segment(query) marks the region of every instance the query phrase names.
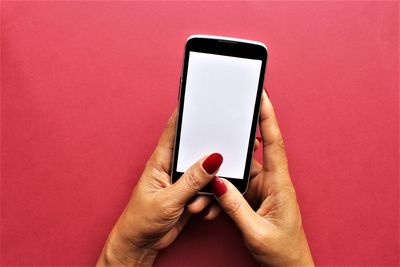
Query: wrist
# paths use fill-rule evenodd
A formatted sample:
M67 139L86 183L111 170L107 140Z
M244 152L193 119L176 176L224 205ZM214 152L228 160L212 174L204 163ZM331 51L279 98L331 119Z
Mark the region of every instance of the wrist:
M291 258L290 265L293 266L315 266L313 260L309 246L303 230L302 233L299 243L298 241L297 249L293 250L295 251L292 255L293 257Z
M289 244L287 243L283 246L276 241L276 247L272 249L265 247L263 251L259 251L256 253L250 249L254 257L258 262L261 266L265 267L270 266L303 266L310 267L315 266L313 260L308 244L304 234L297 237L292 238L293 243Z
M152 266L153 263L158 253L156 250L148 248L140 248L136 247L133 243L128 240L121 240L121 238L117 237L116 238L112 232L109 237L103 249L100 257L97 263L97 266L111 266L120 265L129 266Z

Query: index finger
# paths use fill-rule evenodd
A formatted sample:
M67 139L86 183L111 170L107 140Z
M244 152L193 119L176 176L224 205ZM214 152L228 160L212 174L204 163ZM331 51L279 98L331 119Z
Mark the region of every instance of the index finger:
M176 129L177 117L177 108L175 108L169 119L161 136L159 141L158 146L168 150L173 150L174 146L174 142Z
M160 138L157 146L152 155L152 159L154 159L155 164L157 164L167 173L171 172L170 171L173 153L175 136L177 120L177 108L175 108L166 125Z
M260 128L261 134L263 141L263 160L264 168L268 171L287 171L288 168L287 163L287 159L282 136L276 118L273 106L268 97L265 91L263 91L262 96L261 108L260 113Z

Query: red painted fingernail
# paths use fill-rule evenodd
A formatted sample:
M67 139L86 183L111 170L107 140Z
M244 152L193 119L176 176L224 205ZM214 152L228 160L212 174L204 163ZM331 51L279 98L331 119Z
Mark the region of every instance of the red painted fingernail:
M262 142L262 138L257 136L256 139L261 143Z
M223 158L221 154L217 153L214 153L212 154L206 158L202 164L203 169L209 174L213 174L221 165L223 161Z
M212 188L212 190L214 194L217 198L219 198L226 193L227 189L227 188L224 182L217 176L215 176L211 182Z

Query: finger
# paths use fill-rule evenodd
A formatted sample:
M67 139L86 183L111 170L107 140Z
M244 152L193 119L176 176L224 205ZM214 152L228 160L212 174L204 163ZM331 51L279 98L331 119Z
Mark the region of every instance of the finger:
M232 219L242 232L245 232L247 227L252 221L256 219L256 214L245 199L241 193L237 190L235 186L227 180L219 177L215 177L211 184L215 195L221 207Z
M206 220L211 221L209 220L214 220L219 214L221 210L221 208L218 204L214 204L210 206L209 209L208 213L205 215L203 219Z
M256 181L256 179L251 179L249 182L247 191L246 192L244 195L245 198L253 209L258 208L260 199L260 193L263 185L262 180L263 182L263 179ZM261 184L260 182L261 180Z
M171 244L176 238L190 219L191 215L189 212L185 211L183 213L176 224L159 240L155 246L155 249L159 250L160 249L165 248L163 247L158 247L161 245L156 245L159 244L167 244L167 246Z
M204 210L211 202L213 200L211 196L197 196L190 204L186 206L186 207L188 211L189 212L193 214L198 213Z
M257 160L253 158L252 161L252 163L250 171L250 179L251 179L258 175L263 169L263 167L261 163Z
M257 197L256 197L260 190L259 191L258 185L260 184L259 181L255 181L258 174L263 171L263 167L262 164L255 159L253 158L251 167L250 172L250 179L246 193L244 196L245 198L253 208L257 205Z
M166 188L166 196L169 201L173 202L179 206L183 206L193 197L205 186L211 181L217 172L222 163L223 159L222 155L218 153L214 153L205 158L198 161L187 170L175 183L170 186Z
M265 91L263 91L262 98L261 108L260 113L260 128L263 141L263 158L264 168L268 171L278 171L287 170L287 160L282 137L274 111L272 104L269 99Z
M174 227L176 231L176 234L179 234L182 230L189 220L191 216L192 215L188 212L184 211L181 216L177 223L176 223Z
M172 157L174 146L174 142L176 129L177 117L177 109L175 108L167 123L159 140L158 144L151 157L151 162L162 168L166 173L170 172Z
M158 146L164 148L164 149L173 150L174 146L174 142L176 130L177 116L177 108L175 108L168 121L161 136L159 140Z

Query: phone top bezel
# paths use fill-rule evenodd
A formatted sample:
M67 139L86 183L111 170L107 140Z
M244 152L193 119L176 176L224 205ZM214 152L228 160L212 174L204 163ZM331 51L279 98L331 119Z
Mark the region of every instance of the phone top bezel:
M243 179L225 177L221 177L227 179L235 185L242 194L246 192L248 186L249 180L250 169L252 161L255 138L255 134L259 117L261 98L268 54L267 47L262 43L249 40L228 37L205 35L194 35L189 37L185 45L184 60L180 82L178 115L172 166L171 171L172 182L176 181L184 174L181 172L177 172L177 158L179 150L182 121L182 116L184 108L184 99L186 87L187 72L189 59L189 54L191 51L196 52L252 59L261 60L262 62L254 109L250 136L248 146L244 175ZM211 188L208 184L199 194L211 194Z

